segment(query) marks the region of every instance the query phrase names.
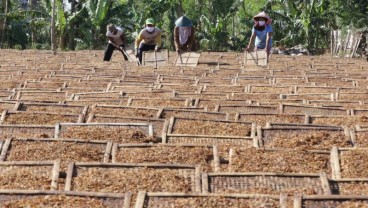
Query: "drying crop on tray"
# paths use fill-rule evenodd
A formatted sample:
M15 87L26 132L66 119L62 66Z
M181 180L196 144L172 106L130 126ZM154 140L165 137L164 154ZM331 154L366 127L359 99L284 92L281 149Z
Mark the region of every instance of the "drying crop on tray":
M18 167L20 166L14 167L10 166L6 167L0 167L0 189L8 189L31 190L49 190L51 187L51 167Z
M114 115L136 117L142 117L149 118L156 117L158 110L149 109L145 109L125 108L108 108L98 107L92 110L92 112L96 114L105 115Z
M213 155L212 148L204 147L173 147L157 146L159 147L134 148L130 147L128 148L124 148L117 152L116 158L116 162L131 163L159 163L182 164L186 164L197 165L201 164L203 169L207 171L213 171L210 164L213 159Z
M150 201L143 207L155 207L161 204L167 204L177 208L203 207L210 208L226 207L227 208L240 208L238 207L247 208L275 208L280 206L278 200L272 199L265 197L261 197L248 199L238 198L234 198L219 196L212 196L210 197L179 197L174 199L170 198L162 200L159 199Z
M265 126L267 122L278 123L303 123L304 121L304 116L296 116L284 114L279 114L275 115L269 114L261 115L253 114L255 115L247 114L240 114L240 118L239 119L240 121L253 122L259 124L257 125Z
M61 162L61 167L66 167L67 162L103 162L104 155L106 147L102 144L81 143L71 142L55 142L51 141L47 142L43 141L12 141L10 150L8 152L6 159L8 161L32 161L53 160L60 159L62 163Z
M338 193L342 195L368 195L368 181L360 181L362 182L354 181L351 181L347 182L339 182L338 185Z
M275 134L271 137L266 140L266 146L270 148L291 148L308 149L312 149L329 150L332 146L347 147L352 147L351 141L344 135L344 132L330 132L316 131L312 132L310 131L308 132L279 132Z
M341 165L341 169L342 177L347 178L368 178L368 163L366 162L368 157L368 150L366 149L355 149L353 150L345 151L341 151L341 159L340 157Z
M180 174L179 170L165 169L139 168L118 169L114 168L105 169L101 168L89 168L83 171L78 170L78 176L72 179L72 190L83 191L114 192L136 192L144 190L151 192L184 192L184 193L193 191L191 181L186 178L186 175L190 178L192 176L186 174Z
M237 149L231 159L231 163L229 164L229 168L230 172L265 172L288 173L309 173L330 172L329 154L319 154L306 151L297 150L293 150L273 151L251 148L245 149Z
M229 136L249 136L251 131L251 124L237 123L219 122L213 121L209 121L193 120L187 121L175 121L173 129L173 133L178 134L185 134L206 135Z
M106 140L123 143L142 143L155 142L156 140L152 137L149 136L141 131L141 130L129 128L110 128L94 126L87 126L89 127L81 126L76 126L72 127L67 127L67 129L62 131L61 138L69 138L89 140Z
M45 125L53 125L59 122L63 122L68 123L77 122L79 117L75 116L70 116L51 114L34 114L30 113L25 114L21 113L16 113L14 114L10 114L6 116L4 121L3 124L24 124Z
M336 125L334 126L341 125L347 126L349 127L353 127L358 124L367 124L368 122L368 117L364 116L347 116L343 117L339 117L337 118L331 117L320 117L313 118L312 124L319 124L326 125L324 124L332 125Z
M368 147L368 131L360 131L356 133L356 140L357 146L362 147Z
M104 208L108 207L103 205L102 201L91 198L75 197L60 195L58 196L48 196L36 197L14 200L13 200L2 205L2 207L7 208L33 207L56 207L60 208L83 207Z

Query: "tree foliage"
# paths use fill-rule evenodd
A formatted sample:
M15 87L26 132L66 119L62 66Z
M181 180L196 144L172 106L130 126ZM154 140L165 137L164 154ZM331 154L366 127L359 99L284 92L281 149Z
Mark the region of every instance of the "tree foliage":
M131 43L134 38L144 26L145 19L152 17L156 22L156 26L163 30L163 43L166 48L173 49L173 31L175 19L185 14L192 20L196 30L197 47L202 50L224 51L229 50L242 50L248 42L253 24L252 17L260 11L266 11L273 20L274 36L274 43L279 45L290 46L301 44L311 48L328 48L330 30L347 27L363 31L368 31L368 1L364 0L260 0L256 1L246 0L115 0L55 0L57 6L56 27L57 25L58 47L62 49L101 49L106 43L106 25L112 23L124 27ZM48 48L50 44L50 26L52 0L29 0L27 5L21 4L19 0L3 0L0 6L1 47L34 48Z

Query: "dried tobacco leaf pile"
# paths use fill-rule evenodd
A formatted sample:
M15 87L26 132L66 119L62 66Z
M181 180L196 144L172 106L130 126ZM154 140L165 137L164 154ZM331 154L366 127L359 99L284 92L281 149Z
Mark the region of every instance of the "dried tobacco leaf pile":
M47 167L43 166L39 166L27 167L21 166L1 167L0 165L0 189L8 189L31 190L49 190L51 187L51 175L52 167L50 166Z
M357 117L359 116L346 116L342 117L334 118L332 117L328 118L324 117L318 118L319 117L313 118L313 124L319 124L326 125L324 124L333 125L339 126L337 125L342 125L350 127L355 127L355 125L359 124L363 125L368 123L368 117L363 116Z
M368 163L366 162L368 157L368 150L366 149L355 149L353 150L345 151L341 151L341 173L343 178L368 178Z
M62 130L61 135L62 138L69 138L89 140L107 140L119 143L142 143L155 142L156 140L139 130L135 128L123 127L122 128L118 127L113 127L87 126L75 126L71 127L66 127L66 129Z
M211 165L211 161L213 161L213 155L212 148L206 147L187 147L159 146L154 147L136 148L128 147L130 148L121 148L117 153L116 158L116 162L129 163L159 163L180 164L201 165L202 168L207 171L212 171Z
M242 123L233 123L221 122L211 121L191 120L175 121L173 128L173 133L178 134L185 134L202 135L206 135L229 136L241 136L245 137L250 135L251 131L251 125Z
M194 177L194 170L157 169L153 168L88 168L87 170L83 168L78 168L78 175L72 179L72 189L78 191L90 191L122 193L143 191L154 192L182 192L186 193L194 191L193 189L194 181L190 178Z
M304 131L306 132L300 131L296 132L290 131L286 131L282 132L280 131L271 136L267 137L265 141L267 147L272 148L294 148L309 149L328 150L332 148L332 146L346 147L350 147L352 146L351 142L348 137L345 136L343 131L339 132L315 131Z
M267 122L280 123L303 123L304 121L304 117L302 116L296 116L283 114L275 115L269 114L271 115L240 115L240 121L253 122L259 124L257 125L265 126Z
M347 201L334 201L330 200L316 203L318 202L307 200L309 201L306 201L302 204L306 207L325 207L344 208L364 208L368 207L368 201L355 200Z
M78 120L78 116L67 116L63 115L47 114L21 114L16 113L14 114L10 114L6 116L4 121L3 124L28 124L39 125L54 125L59 122L71 123L79 121Z
M58 106L54 106L50 105L51 106L45 106L29 105L25 104L21 109L22 111L39 112L55 112L73 114L77 114L82 113L83 107L69 107L65 106L65 107Z
M10 150L8 152L6 159L8 161L33 161L52 160L61 159L61 165L64 169L69 162L103 162L104 154L107 145L101 144L84 143L70 142L36 141L12 141Z
M339 193L343 195L368 195L368 181L356 182L351 181L353 182L340 182L338 183L339 189Z
M356 141L358 147L368 147L368 131L364 131L360 132L357 132Z
M93 113L101 115L110 115L121 116L140 117L151 118L156 117L158 110L144 109L124 108L117 108L97 107L91 111Z
M151 207L158 207L165 203L166 207L185 208L201 207L210 208L218 208L220 207L233 208L277 208L280 206L278 200L272 199L265 197L260 197L247 199L239 198L227 198L220 196L216 197L184 197L172 198L168 197L162 198L157 198L153 197L153 199L147 201L144 207L146 208Z
M55 196L35 197L16 200L13 200L9 202L5 202L3 205L4 208L9 208L30 207L56 207L61 208L82 207L105 208L107 208L107 206L103 205L103 202L99 200L91 198L76 197L59 195L61 196Z
M249 148L245 149L241 149L235 150L234 158L231 158L231 163L229 164L229 168L230 172L266 172L289 173L308 173L331 172L329 157L328 153L324 154L308 152L309 151L296 150L292 150L272 151L253 148Z

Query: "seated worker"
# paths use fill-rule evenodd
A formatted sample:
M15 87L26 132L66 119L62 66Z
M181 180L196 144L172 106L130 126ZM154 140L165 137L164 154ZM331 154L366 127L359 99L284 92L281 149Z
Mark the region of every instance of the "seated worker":
M139 63L142 63L142 52L145 51L153 50L157 51L160 48L161 44L161 30L155 27L154 19L150 18L146 20L145 29L141 30L135 41L135 43L136 57L139 58Z
M252 35L247 48L245 50L249 51L254 40L255 40L255 50L262 49L266 49L267 54L267 58L268 58L272 47L272 34L273 30L271 24L271 20L268 15L264 12L262 12L253 17L253 19L255 23L252 29Z
M125 37L123 29L112 24L108 24L107 27L107 31L106 36L108 37L109 41L104 54L104 61L110 61L114 50L116 49L120 51L123 55L124 56L124 60L128 60L128 57L124 54L123 49L125 45Z
M178 53L184 51L191 51L193 45L195 40L195 35L194 37L195 30L194 28L191 20L185 16L182 16L175 21L174 36L174 41L177 54Z

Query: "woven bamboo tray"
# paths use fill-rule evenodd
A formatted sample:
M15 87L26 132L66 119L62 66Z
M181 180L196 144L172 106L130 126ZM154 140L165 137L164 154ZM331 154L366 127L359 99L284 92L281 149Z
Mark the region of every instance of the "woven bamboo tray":
M367 148L368 146L368 128L365 127L367 126L358 125L358 128L356 129L351 129L350 133L351 135L352 140L354 143L356 147L365 148Z
M51 138L54 136L55 132L55 126L39 125L0 125L0 137L6 138L10 137L23 138Z
M333 179L349 178L353 179L354 178L358 179L363 178L368 178L367 166L364 158L366 158L368 154L368 148L341 148L333 147L331 150L331 157L332 175Z
M349 93L339 93L335 94L337 95L337 100L355 100L364 101L368 99L368 95L367 92L363 92L359 93L347 92Z
M165 207L172 207L181 208L188 207L188 205L192 207L205 207L210 208L225 207L230 208L247 207L251 208L262 207L270 207L274 208L278 207L283 208L289 207L287 205L287 196L283 194L281 195L262 195L240 194L202 194L180 193L153 193L141 191L138 194L136 203L135 204L135 208L139 208L150 207L154 208Z
M39 125L53 125L59 122L69 122L82 123L84 120L84 115L80 114L63 114L56 112L46 112L48 113L40 112L24 112L20 111L14 112L9 112L8 110L4 110L1 115L0 120L0 124L7 124L20 125L24 124Z
M195 165L201 165L201 169L212 172L218 172L220 165L220 160L218 151L217 146L211 145L201 145L179 144L114 144L112 152L112 162L133 163L140 163L144 162L155 163Z
M306 116L304 115L292 114L288 114L268 113L238 113L236 116L236 120L239 121L243 121L255 123L258 125L264 126L269 122L276 123L297 123L301 124L306 122Z
M281 110L279 110L279 106L268 106L250 105L217 105L215 109L216 112L229 113L272 113L277 113Z
M177 108L177 107L181 108L186 107L190 107L191 99L189 98L163 98L159 99L143 98L130 98L128 101L128 106L137 107L157 107L155 108L166 107Z
M17 102L13 109L17 111L36 112L55 112L62 113L79 114L86 115L88 110L88 106L84 105L73 105L61 104L41 103L23 103Z
M265 100L278 99L280 98L280 94L274 93L232 93L230 97L230 99L237 100Z
M55 101L53 102L60 101L58 102L62 101L70 99L69 98L66 92L61 92L53 91L55 92L43 91L29 91L25 92L17 92L16 97L15 95L15 100L26 101Z
M309 93L334 93L338 92L339 89L335 87L329 87L311 86L294 86L294 93L298 94Z
M191 165L161 164L144 163L134 164L116 163L112 164L104 163L77 163L69 163L66 181L65 191L83 191L83 189L88 189L88 191L109 192L121 192L128 189L132 192L138 192L141 187L148 191L152 191L161 192L166 190L170 190L174 192L183 191L178 189L184 188L191 193L197 193L201 192L200 181L200 167ZM170 187L160 187L165 180ZM169 179L165 174L172 174ZM117 178L118 175L125 176L126 178L119 177ZM133 180L136 185L133 185ZM180 183L183 187L179 186ZM135 176L135 178L130 178Z
M238 147L231 148L229 154L229 165L226 171L231 173L238 172L266 172L289 173L317 174L315 173L326 172L329 176L331 172L330 161L330 152L323 150L309 150L287 149L273 148L271 149L245 148L237 146Z
M199 110L191 109L183 109L167 108L163 108L160 118L169 118L173 116L178 117L191 118L206 119L221 120L225 120L230 119L228 114L224 113L215 112L211 112Z
M349 110L347 110L340 108L333 108L321 107L317 107L305 105L285 104L281 104L280 108L282 112L282 113L293 114L299 114L318 115L348 115L350 114Z
M322 195L332 194L331 192L326 174L324 173L319 174L287 173L279 174L281 173L261 172L255 173L202 173L202 193L229 194L229 193L256 194L268 194L277 195L282 193L286 193L290 195L298 194L313 195L317 194Z
M58 187L58 183L60 164L60 160L54 161L28 161L6 162L0 162L0 174L1 180L0 189L31 190L56 190Z
M324 125L322 124L334 125L338 126L339 125L341 126L354 127L357 125L361 125L368 124L368 120L366 117L362 116L354 116L332 115L307 115L306 118L309 124L317 124Z
M63 123L59 123L55 125L55 138L67 138L89 140L105 140L112 141L120 143L129 141L131 140L136 141L139 143L144 142L140 139L146 140L153 137L153 128L151 124L139 123L89 123L85 124Z
M246 88L246 92L251 93L278 93L283 94L292 93L292 89L293 90L291 87L283 86L265 85L248 85Z
M0 161L31 161L54 160L60 159L62 163L66 163L79 161L82 162L109 162L112 146L112 142L98 141L88 141L73 139L54 139L56 138L48 139L14 139L10 138L5 141L0 156Z
M341 195L368 195L368 178L347 178L343 179L330 179L329 182L331 188L332 194Z
M305 93L301 94L281 94L282 99L286 99L303 100L329 100L333 101L334 99L334 94L332 93Z
M91 113L97 114L100 115L109 115L120 116L131 117L152 118L159 118L162 112L162 110L158 108L138 107L117 106L109 105L102 105L96 104L98 105L93 105L91 108Z
M21 204L22 206L35 205L40 205L41 203L46 206L54 207L55 206L59 207L76 206L98 206L99 203L103 206L114 208L130 208L132 194L128 192L129 193L109 193L87 192L77 192L71 191L67 192L63 191L49 191L27 190L0 190L0 204L5 205L5 207L9 206L13 204Z
M294 199L294 208L304 208L331 207L335 208L356 207L366 207L368 204L368 196L354 195L334 195L324 196L316 195L308 196L305 195L301 196L295 196Z
M222 92L226 93L239 92L245 92L245 87L243 86L225 85L209 85L205 84L202 89L202 91L211 92Z
M305 149L326 150L331 148L332 146L337 145L341 147L353 147L355 143L354 142L351 137L348 129L332 127L318 127L320 126L312 127L295 126L289 125L291 126L273 127L264 127L266 128L258 127L257 130L257 136L259 139L259 146L269 148L301 148Z
M351 111L351 115L362 116L368 116L368 109L352 109Z
M49 89L51 88L56 89L66 87L66 82L62 82L44 81L28 81L28 80L23 83L23 88L34 88Z

